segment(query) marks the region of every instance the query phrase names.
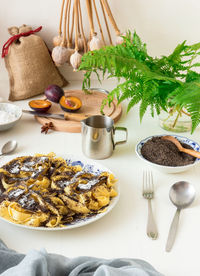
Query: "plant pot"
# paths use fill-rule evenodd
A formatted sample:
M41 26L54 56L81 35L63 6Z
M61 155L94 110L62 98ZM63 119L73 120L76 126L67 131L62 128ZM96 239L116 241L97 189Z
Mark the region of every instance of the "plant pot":
M177 111L172 114L169 113L162 110L159 116L159 124L161 127L162 128L168 131L175 132L190 132L192 128L192 124L191 117L182 112L180 112L178 113Z

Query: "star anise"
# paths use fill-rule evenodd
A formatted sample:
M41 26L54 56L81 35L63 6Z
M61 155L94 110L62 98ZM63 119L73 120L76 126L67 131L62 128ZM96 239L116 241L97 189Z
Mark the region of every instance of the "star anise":
M54 127L53 123L51 122L47 123L45 123L41 128L41 133L45 132L43 133L47 134L49 129L53 129Z

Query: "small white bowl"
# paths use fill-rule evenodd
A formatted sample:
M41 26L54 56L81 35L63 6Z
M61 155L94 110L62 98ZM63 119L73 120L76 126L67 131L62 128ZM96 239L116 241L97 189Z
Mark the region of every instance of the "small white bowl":
M167 166L156 164L150 161L149 161L142 156L141 151L142 146L149 140L153 138L154 137L158 137L165 136L167 135L155 135L146 138L142 140L136 145L135 150L138 157L145 162L155 168L165 173L177 173L185 171L191 168L192 167L196 166L196 165L200 160L200 159L197 158L194 163L182 166ZM181 136L177 135L170 135L176 138L181 142L191 146L195 151L200 151L200 145L196 142L186 137Z
M3 131L13 127L20 119L22 115L22 109L19 107L13 104L7 103L0 103L0 111L4 111L13 115L14 118L11 121L3 123L0 123L0 131Z

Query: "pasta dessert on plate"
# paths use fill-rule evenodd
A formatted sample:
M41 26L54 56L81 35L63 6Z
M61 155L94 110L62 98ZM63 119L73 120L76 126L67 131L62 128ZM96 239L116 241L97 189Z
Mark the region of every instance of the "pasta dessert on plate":
M75 224L80 221L85 220L106 211L106 210L113 198L117 196L117 191L115 185L116 180L111 172L105 171L101 171L93 173L81 166L78 162L74 165L60 157L56 157L54 153L46 155L37 154L33 156L24 156L15 158L0 168L0 215L1 217L14 223L34 227L42 227L51 228L64 227Z

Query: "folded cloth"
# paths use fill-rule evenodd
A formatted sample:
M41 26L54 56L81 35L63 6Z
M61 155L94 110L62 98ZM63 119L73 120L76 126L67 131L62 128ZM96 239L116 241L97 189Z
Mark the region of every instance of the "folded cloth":
M124 276L164 276L158 272L149 264L143 260L123 258L109 259L110 260L91 257L84 257L68 258L61 255L55 254L51 254L47 253L44 249L38 251L34 250L29 251L26 255L18 253L16 251L9 249L0 239L0 270L1 276Z

